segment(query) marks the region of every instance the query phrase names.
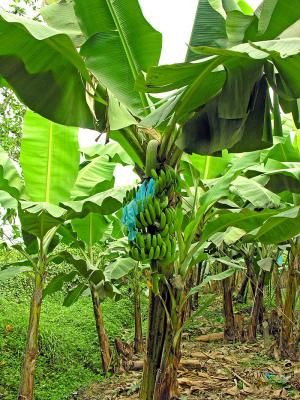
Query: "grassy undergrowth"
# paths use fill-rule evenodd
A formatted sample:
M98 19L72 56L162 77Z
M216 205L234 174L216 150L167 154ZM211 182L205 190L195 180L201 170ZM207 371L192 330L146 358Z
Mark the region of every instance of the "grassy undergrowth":
M45 299L42 310L41 325L39 347L40 352L37 364L36 375L36 400L63 400L69 398L71 394L84 386L101 379L99 351L95 329L91 301L90 297L80 298L78 302L69 308L62 307L63 297L60 293ZM19 381L20 370L26 337L30 299L25 292L21 296L7 292L0 294L0 400L16 400ZM103 306L103 311L107 332L112 343L115 337L120 337L128 340L132 339L134 330L133 306L131 300L126 297L118 302L106 301Z

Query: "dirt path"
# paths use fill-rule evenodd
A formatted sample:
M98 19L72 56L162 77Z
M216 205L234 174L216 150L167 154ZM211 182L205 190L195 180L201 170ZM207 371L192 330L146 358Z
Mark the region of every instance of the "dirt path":
M207 400L230 399L264 400L275 399L300 399L300 364L294 363L287 360L282 362L276 361L268 355L269 350L265 349L261 342L252 345L246 344L234 344L226 345L222 342L201 343L195 337L185 340L183 347L183 356L178 378L181 395L180 399L185 400L203 399ZM73 398L77 400L110 400L117 399L122 400L137 399L141 376L141 372L133 372L121 374L92 385Z

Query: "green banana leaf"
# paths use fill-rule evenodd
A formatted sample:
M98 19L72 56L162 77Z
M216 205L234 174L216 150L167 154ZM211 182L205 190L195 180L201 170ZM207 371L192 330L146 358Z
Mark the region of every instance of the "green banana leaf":
M254 178L250 179L242 176L238 176L231 184L230 189L231 192L240 197L245 201L249 201L254 207L259 208L279 208L281 201L280 197L271 191L267 189Z
M55 3L45 6L41 8L40 13L48 26L68 35L72 40L76 47L80 47L84 41L84 37L81 31L77 18L75 14L73 3L69 1L61 0Z
M116 165L108 160L108 156L100 156L93 159L85 166L79 171L77 178L71 192L71 198L75 200L87 197L99 192L112 188L114 184L114 175L113 175Z
M86 99L85 83L90 81L89 75L82 59L68 36L39 22L0 11L0 73L24 103L32 109L45 117L58 123L73 126L79 126L94 129L93 117L87 104Z
M157 65L159 60L162 40L161 35L145 20L137 0L121 0L117 2L110 0L74 0L74 9L83 32L88 39L81 49L81 54L86 60L86 64L90 70L107 89L135 115L142 115L149 103L146 96L135 89L135 81L140 73L153 65Z
M91 212L106 215L112 214L122 207L123 201L125 194L125 188L113 188L86 198L82 200L62 202L61 206L68 210L68 215L72 218L81 218L85 216Z
M72 219L71 223L73 231L77 233L78 238L84 242L88 248L91 248L93 245L101 240L104 234L111 223L107 218L99 214L89 213L86 217L82 218L78 218Z
M0 191L0 207L2 207L6 209L17 209L18 207L18 203L16 199L10 195L7 191L1 190Z
M6 191L8 193L12 196L18 198L23 188L23 183L19 173L18 172L14 163L9 157L2 147L0 145L0 190Z
M118 258L117 260L110 264L105 268L104 273L106 280L110 281L114 280L118 280L129 274L136 266L137 262L131 258Z
M265 244L276 244L287 241L300 234L300 207L298 206L276 214L265 221L262 226L250 232L244 238L245 241L259 241Z
M21 225L23 230L39 238L43 238L48 231L62 223L66 214L66 210L56 205L44 202L21 201L20 203L18 215L20 219Z
M57 204L62 201L69 199L71 191L77 176L79 166L78 133L78 129L76 128L59 125L48 120L31 111L27 111L24 121L20 160L24 177L26 194L31 201Z

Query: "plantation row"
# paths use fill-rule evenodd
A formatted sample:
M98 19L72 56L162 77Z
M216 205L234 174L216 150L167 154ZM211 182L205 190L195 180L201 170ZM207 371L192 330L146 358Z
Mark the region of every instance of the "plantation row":
M225 341L255 341L261 325L272 334L279 358L298 359L300 336L296 313L299 289L300 225L300 115L300 83L298 73L300 65L300 39L297 32L300 16L300 0L264 0L256 12L244 1L222 1L200 0L185 63L158 66L162 40L161 35L145 19L137 1L71 0L45 3L36 21L0 11L0 73L3 90L12 90L28 108L24 117L18 166L4 149L0 147L0 205L5 211L3 221L14 228L11 232L4 226L2 234L5 245L21 253L22 259L7 262L0 267L0 280L4 282L20 273L32 274L34 280L27 337L19 389L19 399L33 399L35 366L38 353L39 325L43 298L68 287L64 306L71 306L83 295L91 295L103 371L105 375L112 369L112 353L103 321L102 304L107 298L118 300L122 295L121 285L130 277L135 303L135 352L143 352L140 294L145 281L149 290L149 305L143 375L140 391L140 400L166 400L178 397L177 371L180 363L182 334L190 322L214 301L214 294L203 302L200 294L220 281L223 297ZM238 287L237 301L244 302L251 288L254 303L245 329L233 311L233 292ZM78 140L79 128L93 129L105 135L105 143L79 149ZM133 167L137 175L137 185L120 187L115 184L116 166L120 165ZM264 322L264 288L269 284L275 297L276 311ZM71 272L55 272L63 262L72 267ZM163 99L155 97L155 93L168 93Z

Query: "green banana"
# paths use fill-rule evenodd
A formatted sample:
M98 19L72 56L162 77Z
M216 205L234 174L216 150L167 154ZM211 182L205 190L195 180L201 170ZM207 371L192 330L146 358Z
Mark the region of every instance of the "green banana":
M157 239L156 235L152 235L152 247L154 247L154 249L157 245Z
M132 249L132 253L134 257L133 258L138 261L140 261L140 254L137 247L135 247Z
M154 180L158 180L158 175L155 169L153 167L151 170L151 175Z
M156 235L157 239L157 243L160 247L163 243L163 241L161 235L159 233Z
M151 218L150 213L148 208L146 208L144 212L145 218L148 224L149 225L153 225L152 219Z
M153 224L156 219L156 215L155 210L152 204L149 203L148 206L149 211L151 218L153 222Z
M144 237L142 233L141 235L140 231L137 235L136 241L138 245L140 248L144 248L145 246Z
M145 250L143 247L140 251L141 259L141 261L143 261L147 260L147 256L146 255Z
M155 198L154 201L154 207L157 219L158 218L159 218L161 214L160 204L157 198Z
M166 223L165 227L161 232L161 237L164 237L162 238L166 237L169 232L169 225L167 224Z
M162 210L166 208L168 206L169 200L167 196L165 196L163 200L163 201L160 202L160 206Z
M165 257L167 250L167 248L166 243L163 242L161 246L160 254L160 258L163 259Z
M155 259L155 260L159 258L160 254L160 246L156 246L154 254L153 259Z
M163 230L165 228L167 219L166 220L166 216L164 212L161 212L160 219L160 229Z
M143 228L143 226L137 217L136 219L136 225L139 230L142 230Z
M166 241L165 241L167 249L167 258L170 257L170 256L172 252L172 247L170 239L170 237L168 237Z
M151 247L149 253L148 257L151 261L153 258L155 249L154 251L154 247Z
M148 233L146 236L146 241L145 246L147 251L149 251L151 247L151 234Z
M143 206L142 200L138 200L137 203L137 208L139 214L144 209Z
M148 224L144 216L144 213L140 212L140 215L139 213L140 220L143 226L146 227L148 226Z

